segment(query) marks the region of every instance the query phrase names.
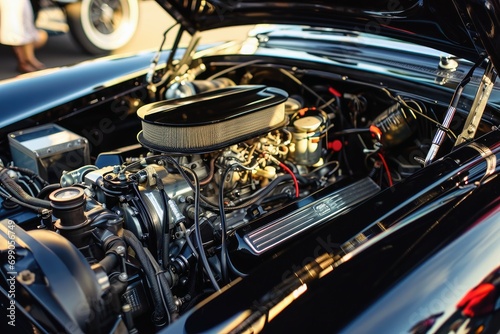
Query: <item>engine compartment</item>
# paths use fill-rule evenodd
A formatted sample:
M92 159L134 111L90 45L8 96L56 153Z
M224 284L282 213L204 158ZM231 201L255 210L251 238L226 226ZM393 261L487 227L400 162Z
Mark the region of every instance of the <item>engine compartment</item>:
M2 201L0 235L9 240L9 229L16 229L16 244L6 243L0 248L2 260L8 260L9 249L16 249L16 272L25 292L18 301L18 307L37 309L36 320L55 330L68 330L68 323L75 324L82 332L97 331L108 332L121 326L141 332L157 331L225 285L247 275L263 261L267 261L301 235L353 208L364 200L419 171L447 109L451 91L434 92L432 96L418 95L417 90L430 91L426 86L407 92L403 86L378 86L368 80L364 82L331 72L292 67L265 61L242 63L207 61L208 69L193 80L183 80L159 87L155 101L141 85L135 90L122 88L113 98L66 114L68 105L49 111L45 116L65 133L75 133L83 149L75 156L74 146L59 149L52 143L45 162L38 165L35 173L12 153L8 154L7 141L3 141L3 165L0 172ZM71 290L70 286L53 289L46 282L51 264L38 259L34 251L39 248L53 255L64 272L82 278L75 285L84 288L88 306L83 309L50 306ZM449 152L466 119L460 110L448 130L440 155ZM493 124L482 122L477 134L488 132ZM466 110L471 101L464 98L459 109ZM69 319L66 324L56 321L61 313ZM10 268L3 266L2 273L8 278ZM37 142L54 134L42 133ZM21 129L21 133L31 133L33 129ZM131 81L122 85L138 87Z

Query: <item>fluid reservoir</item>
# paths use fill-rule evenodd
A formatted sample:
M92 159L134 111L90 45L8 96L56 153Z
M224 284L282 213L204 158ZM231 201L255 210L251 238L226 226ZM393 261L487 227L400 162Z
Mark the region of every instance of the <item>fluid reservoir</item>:
M294 159L297 164L310 166L315 164L320 160L321 156L322 142L320 134L320 129L323 124L323 119L318 116L305 116L294 121L293 124L292 140L295 146L294 155Z
M416 116L411 110L401 107L399 103L396 103L385 110L372 122L382 133L381 143L386 147L390 147L398 145L410 137L414 132L416 128Z

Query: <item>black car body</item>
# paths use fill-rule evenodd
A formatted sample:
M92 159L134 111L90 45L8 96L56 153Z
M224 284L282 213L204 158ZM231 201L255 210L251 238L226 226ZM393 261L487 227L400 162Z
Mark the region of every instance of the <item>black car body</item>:
M498 1L338 1L332 2L156 1L179 22L171 50L98 60L25 79L8 80L0 84L1 117L0 236L2 326L12 332L127 333L276 332L425 333L474 332L497 333L500 327L499 260L500 218L498 164L500 149L500 90L496 82L500 59ZM246 40L199 46L200 31L258 23ZM187 47L179 47L183 32L193 37Z

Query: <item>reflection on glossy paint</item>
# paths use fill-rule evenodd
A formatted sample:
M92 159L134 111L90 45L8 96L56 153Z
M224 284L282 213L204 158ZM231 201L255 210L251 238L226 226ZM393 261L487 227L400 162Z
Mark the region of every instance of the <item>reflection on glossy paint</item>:
M495 332L500 322L500 313L496 311L500 310L500 267L497 267L478 284L464 295L456 305L456 310L436 331L436 333L483 333L492 330ZM424 325L431 320L428 318L415 327L414 333L424 333L430 328Z

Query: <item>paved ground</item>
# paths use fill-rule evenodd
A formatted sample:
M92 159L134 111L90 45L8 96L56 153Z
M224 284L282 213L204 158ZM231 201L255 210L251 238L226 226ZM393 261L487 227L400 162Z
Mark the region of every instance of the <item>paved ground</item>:
M147 1L140 1L140 11L139 26L131 42L121 49L113 53L120 54L134 52L147 49L157 49L162 39L164 30L174 23L173 19L154 1L149 0ZM69 33L50 37L48 43L41 49L37 51L37 57L49 67L56 67L69 65L86 60L95 58L82 52L72 40ZM10 47L0 45L0 80L14 77L19 74L15 71L16 63L14 56ZM41 25L48 24L59 24L64 25L64 17L59 10L51 10L49 11L41 12L39 18ZM248 30L248 28L233 29L231 34L235 36L243 36ZM227 38L230 36L221 36L219 32L214 32L209 39L216 40L223 37Z

